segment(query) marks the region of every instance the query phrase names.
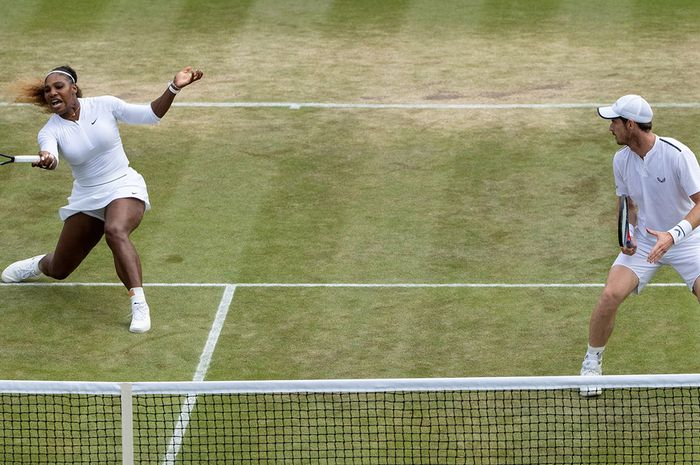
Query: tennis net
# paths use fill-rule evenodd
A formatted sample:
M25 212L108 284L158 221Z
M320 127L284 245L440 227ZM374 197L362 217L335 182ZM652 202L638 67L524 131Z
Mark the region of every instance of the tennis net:
M700 463L700 375L648 375L640 376L486 378L138 383L0 381L0 462L7 464L254 464L595 464ZM600 396L581 397L581 389L602 389Z

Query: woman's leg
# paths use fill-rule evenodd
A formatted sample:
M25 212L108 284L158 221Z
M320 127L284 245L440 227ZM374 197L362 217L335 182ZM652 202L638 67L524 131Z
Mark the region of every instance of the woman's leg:
M82 262L101 239L104 233L104 223L98 219L82 213L78 213L66 219L54 252L47 254L39 263L39 269L47 276L61 280L67 278Z
M112 252L114 258L115 268L120 279L128 290L131 301L132 313L132 320L129 328L131 332L140 333L148 331L151 326L149 309L142 286L142 270L139 256L129 236L139 226L145 211L145 205L143 201L133 198L124 198L115 200L107 206L105 213L105 239Z
M106 207L104 231L106 241L112 252L114 258L115 268L120 279L127 289L142 287L142 272L140 259L135 247L128 236L139 226L145 211L145 205L143 201L133 198L116 199Z

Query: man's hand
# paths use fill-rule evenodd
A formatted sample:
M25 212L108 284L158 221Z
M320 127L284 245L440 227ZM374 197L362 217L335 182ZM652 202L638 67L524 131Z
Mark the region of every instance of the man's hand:
M620 248L622 253L626 255L634 255L636 252L637 246L637 242L636 238L632 235L629 242L629 246L623 246Z
M655 245L650 252L647 261L650 263L657 263L664 255L674 244L673 238L670 233L663 231L658 231L647 228L646 232L656 237L657 241Z

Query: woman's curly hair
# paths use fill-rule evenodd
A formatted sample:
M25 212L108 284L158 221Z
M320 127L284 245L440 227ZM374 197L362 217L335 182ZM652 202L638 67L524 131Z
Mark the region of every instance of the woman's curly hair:
M19 81L18 86L17 97L14 101L21 103L30 103L41 107L48 111L49 105L44 96L45 82L45 78L42 80L31 80ZM63 65L52 69L51 72L60 71L69 74L77 88L77 96L82 98L82 91L77 85L77 81L78 79L76 71L71 67L67 65Z

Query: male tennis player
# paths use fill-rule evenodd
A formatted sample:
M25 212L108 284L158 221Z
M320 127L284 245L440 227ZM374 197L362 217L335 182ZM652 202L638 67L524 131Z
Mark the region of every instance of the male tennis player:
M609 128L618 145L624 146L614 154L613 167L617 196L629 196L631 203L629 222L634 234L631 247L623 246L611 268L604 288L591 316L589 330L589 347L582 364L581 375L601 375L603 351L612 332L618 306L633 292L639 294L662 265L671 265L681 276L689 288L700 301L698 282L700 275L700 235L693 231L700 223L700 167L694 154L688 147L674 139L655 135L652 131L652 108L640 95L625 95L610 106L598 108L598 115L611 121Z
M189 66L177 72L165 91L149 105L129 104L111 95L84 99L78 84L78 74L70 66L61 66L53 69L40 81L25 88L22 98L54 113L38 134L40 160L32 166L52 170L58 166L59 153L71 168L74 179L73 188L67 204L58 211L63 223L63 228L54 251L16 262L8 266L1 274L2 281L9 283L19 282L44 275L57 279L65 279L77 268L103 236L112 252L117 274L129 293L132 313L130 331L137 333L148 331L151 326L150 313L142 285L142 271L139 256L129 236L139 225L150 205L146 185L142 176L129 166L118 129L118 122L133 124L156 124L167 112L180 89L202 78L202 72Z

